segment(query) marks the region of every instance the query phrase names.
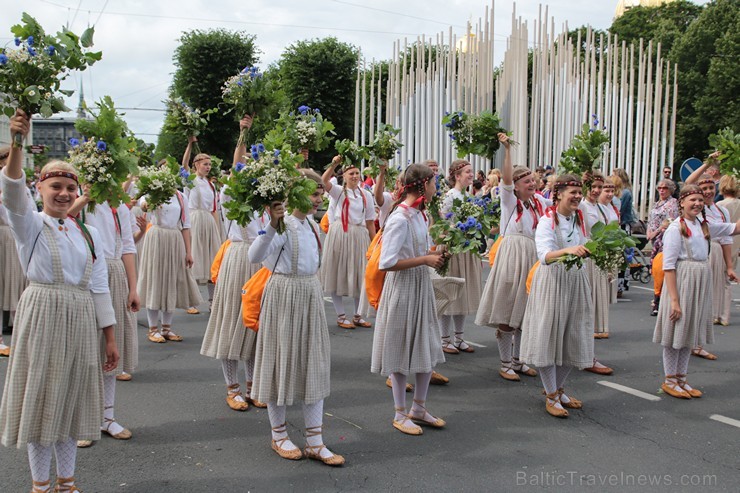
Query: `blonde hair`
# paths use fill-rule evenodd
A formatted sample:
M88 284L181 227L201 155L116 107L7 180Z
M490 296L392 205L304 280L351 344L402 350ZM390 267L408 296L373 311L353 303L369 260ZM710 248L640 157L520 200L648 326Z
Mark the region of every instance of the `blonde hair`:
M70 163L64 161L58 160L51 160L43 166L40 172L40 176L52 171L62 171L72 173L76 175L79 173Z
M720 194L724 196L737 197L738 190L737 189L737 181L735 177L730 175L725 175L720 178L719 184L719 188Z
M193 164L195 164L200 161L207 159L210 160L211 158L212 157L208 154L204 153L200 153L196 155L193 160Z
M464 167L472 165L469 161L462 159L457 159L451 164L448 176L448 181L450 185L454 187L456 183L457 177Z
M615 189L615 195L616 197L620 197L623 189L624 187L623 183L620 177L619 176L614 174L610 177L614 185Z

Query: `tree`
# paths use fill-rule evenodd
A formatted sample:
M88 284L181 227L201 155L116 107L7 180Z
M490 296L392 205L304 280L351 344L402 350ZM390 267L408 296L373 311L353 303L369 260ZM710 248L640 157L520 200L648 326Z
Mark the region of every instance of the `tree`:
M245 67L255 64L258 60L258 50L254 45L255 36L239 31L229 31L222 29L213 30L196 30L182 34L173 58L176 69L173 80L172 91L193 108L204 110L217 107L221 104L222 86L226 79ZM230 163L239 131L237 122L241 115L225 114L221 110L210 117L208 128L198 138L201 149L205 152L221 157L226 163ZM164 131L158 144L157 155L171 154L179 159L187 143L185 135L168 135Z
M288 47L282 56L279 63L282 86L289 106L294 109L302 105L319 108L322 114L335 125L337 139L354 138L354 126L355 87L357 72L358 47L342 42L333 37L308 41L300 41ZM334 151L333 147L311 158L315 167L320 167L330 160Z
M740 90L740 4L735 0L715 0L708 4L699 16L676 42L668 58L678 64L679 93L677 107L676 157L680 161L692 156L702 157L706 154L709 135L728 125L737 131L740 127L740 112L737 96Z

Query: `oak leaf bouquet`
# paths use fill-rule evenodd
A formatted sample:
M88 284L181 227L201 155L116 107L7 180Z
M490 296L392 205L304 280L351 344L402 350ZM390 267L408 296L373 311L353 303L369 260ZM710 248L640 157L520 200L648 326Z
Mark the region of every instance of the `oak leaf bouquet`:
M624 254L625 249L636 246L636 241L620 228L618 223L614 222L607 225L598 221L591 229L591 238L584 245L589 252L588 256L599 270L608 276L612 276L615 271L625 268L627 264ZM564 264L567 271L574 267L581 268L584 258L570 254L566 254L555 261Z
M499 115L486 110L477 115L471 115L461 111L447 112L441 123L447 128L451 140L457 151L458 158L463 158L471 154L480 156L492 160L500 146L497 134L504 133L510 136L511 132L503 128ZM513 146L518 144L512 140L508 140Z
M595 170L601 167L602 156L610 139L609 134L603 130L598 128L599 122L596 115L591 115L594 119L590 127L588 123L584 123L580 133L575 135L569 148L562 152L558 172L562 174L567 173L575 174L584 178L583 186L585 194L591 187L591 173Z

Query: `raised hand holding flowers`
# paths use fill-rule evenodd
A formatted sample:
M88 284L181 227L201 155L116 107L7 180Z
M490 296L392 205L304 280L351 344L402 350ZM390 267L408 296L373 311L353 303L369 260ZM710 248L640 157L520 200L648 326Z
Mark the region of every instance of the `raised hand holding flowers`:
M270 88L270 84L258 67L253 66L244 68L237 74L227 79L222 88L222 99L231 108L226 112L233 112L238 120L242 119L245 114L255 117L274 102L274 91ZM241 129L238 146L246 144L251 124Z
M469 115L462 111L458 111L451 113L447 113L441 122L447 129L457 151L457 157L463 158L470 154L481 156L491 160L500 147L500 142L498 138L498 133L511 134L502 127L500 119L498 115L489 111L484 111L477 115ZM516 145L517 143L509 139L510 144Z
M38 113L47 119L57 112L71 111L64 103L63 96L70 96L73 91L65 91L60 89L62 81L74 70L83 70L102 58L102 52L84 52L83 48L91 48L94 29L89 27L80 37L65 28L54 36L46 34L43 27L31 16L24 12L21 24L14 25L11 30L15 38L15 47L0 49L0 110L8 117L12 117L18 107L30 116ZM16 133L13 144L16 148L22 146L22 137Z
M319 109L312 109L305 105L298 107L298 113L283 111L276 122L276 126L268 134L265 139L265 145L272 148L278 148L288 145L293 151L298 152L305 149L311 151L318 152L328 147L335 133L333 124L328 120L324 119Z

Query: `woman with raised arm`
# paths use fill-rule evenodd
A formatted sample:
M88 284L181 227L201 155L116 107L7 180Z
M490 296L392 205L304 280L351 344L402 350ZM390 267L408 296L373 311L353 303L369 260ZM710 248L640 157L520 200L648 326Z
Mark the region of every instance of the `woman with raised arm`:
M568 416L567 409L581 409L582 402L566 394L564 390L566 380L573 367L583 369L593 365L593 308L590 285L586 268L573 266L568 270L561 260L569 255L585 258L589 252L583 245L586 241L586 226L579 207L583 195L581 178L567 174L558 176L554 184L554 205L548 209L546 216L539 221L535 235L537 253L540 264L534 273L528 302L523 320L522 361L537 366L546 394L546 411L553 416L564 418Z
M374 221L376 217L373 198L370 192L360 187L360 169L353 164L343 166L343 183L341 187L332 182L335 170L341 162L341 157L335 156L322 177L323 185L336 205L333 210L322 259L322 268L319 275L325 292L331 295L337 318L337 324L340 328L371 327L370 323L364 320L359 313L360 294L364 288L364 274L366 266L366 252L375 233ZM344 295L353 298L355 315L352 319L347 318L343 302Z
M475 323L496 328L501 364L499 375L505 380L520 381L519 374L534 377L537 373L519 360L522 331L522 321L527 304L526 281L529 271L538 259L534 237L538 223L551 202L536 194L536 177L528 167L512 165L509 137L501 132L498 137L505 150L500 196L501 212L500 233L503 238L484 288Z
M100 436L103 413L103 391L98 329L104 332L105 355L102 370L108 372L117 367L119 357L113 327L116 322L108 285L106 263L99 233L68 216L68 212L77 196L79 186L75 168L63 161L51 161L42 168L38 189L43 201L43 211L38 213L26 195L21 148L13 147L0 179L9 222L30 283L19 301L14 329L13 346L0 407L0 429L3 446L27 446L34 493L49 492L52 448L56 454L57 475L55 492L77 492L74 476L78 439L97 440ZM18 109L10 124L11 135L27 136L30 128L29 116Z

